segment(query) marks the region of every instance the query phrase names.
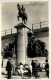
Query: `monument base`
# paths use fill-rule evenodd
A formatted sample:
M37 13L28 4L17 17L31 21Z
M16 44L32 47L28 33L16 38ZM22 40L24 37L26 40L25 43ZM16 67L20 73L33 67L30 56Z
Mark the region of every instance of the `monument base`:
M26 54L25 43L26 45L25 41L25 37L26 31L25 30L26 26L23 24L21 23L15 26L15 27L17 30L17 34L16 47L17 45L16 49L17 53L16 51L16 60L17 64L21 64L19 63L25 64L25 58Z

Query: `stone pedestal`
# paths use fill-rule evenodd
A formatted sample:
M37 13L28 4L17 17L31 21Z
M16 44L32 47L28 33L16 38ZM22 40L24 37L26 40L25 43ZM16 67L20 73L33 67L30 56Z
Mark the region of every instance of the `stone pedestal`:
M16 53L17 55L16 56L17 60L16 58L17 64L21 63L25 64L25 59L26 51L24 50L26 50L25 46L26 48L25 43L26 45L25 39L26 41L25 37L26 39L25 35L26 33L25 28L27 27L23 24L21 23L15 26L15 27L17 30L17 35L16 46L17 44L16 51L17 51Z

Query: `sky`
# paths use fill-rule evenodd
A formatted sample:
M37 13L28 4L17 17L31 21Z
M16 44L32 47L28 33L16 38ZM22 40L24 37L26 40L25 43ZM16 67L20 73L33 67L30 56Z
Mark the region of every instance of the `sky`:
M27 3L19 3L21 6L23 4L26 10L24 11L26 12L28 16L28 20L26 26L30 28L32 28L32 24L38 23L42 21L48 21L48 2L46 2L48 1L44 2L40 1L42 2L37 2L29 3L31 2ZM18 22L17 15L18 15L17 2L3 2L2 5L2 12L1 10L2 16L2 32L3 30L7 30L13 28L14 28L15 24L16 26L17 24L22 22L21 17L19 21Z

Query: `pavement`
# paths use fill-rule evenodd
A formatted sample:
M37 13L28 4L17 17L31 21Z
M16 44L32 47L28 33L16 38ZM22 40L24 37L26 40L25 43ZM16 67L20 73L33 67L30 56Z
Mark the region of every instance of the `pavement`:
M7 73L5 68L2 68L1 71L1 78L7 80ZM47 78L45 75L46 75L46 72L44 71L42 72L38 72L39 78L36 79ZM12 75L11 80L14 79L22 79L20 75L18 76ZM23 79L35 79L35 77L27 77L25 75Z

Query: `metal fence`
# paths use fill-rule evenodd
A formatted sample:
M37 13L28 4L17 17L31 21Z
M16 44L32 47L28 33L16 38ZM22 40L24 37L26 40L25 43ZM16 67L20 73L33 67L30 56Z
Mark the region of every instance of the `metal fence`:
M4 36L15 33L18 31L14 28L12 28L7 30L1 31L1 35Z
M49 26L49 22L47 21L42 21L44 22L40 22L38 23L32 24L32 29L36 29L40 28L47 27ZM3 36L7 36L5 35L16 33L16 29L14 28L12 28L7 30L1 31L1 35Z
M32 24L32 29L43 28L44 27L48 27L49 26L49 22L47 21L43 21L38 23Z

